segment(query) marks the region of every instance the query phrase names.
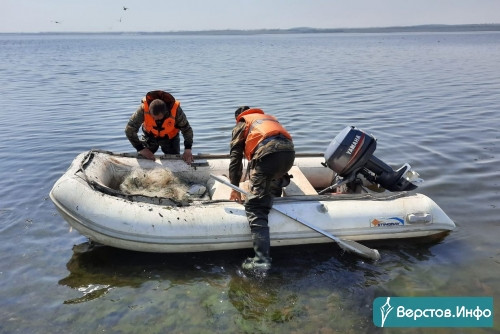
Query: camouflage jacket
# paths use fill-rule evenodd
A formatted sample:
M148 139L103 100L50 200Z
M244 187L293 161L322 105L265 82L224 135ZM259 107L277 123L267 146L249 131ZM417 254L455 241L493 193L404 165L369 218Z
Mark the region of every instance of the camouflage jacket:
M243 174L243 161L246 137L244 136L245 122L240 120L233 129L232 134L232 139L230 145L230 155L229 178L231 183L238 186ZM284 151L294 151L294 146L291 140L285 139L287 140L271 140L264 144L259 145L259 146L252 157L252 162L256 161L269 154Z
M125 133L128 139L134 148L138 151L142 150L145 146L139 138L138 133L144 121L144 109L140 106L136 111L130 118L125 129ZM193 131L189 123L185 114L180 106L179 106L176 113L175 122L175 127L180 130L184 138L184 145L185 149L191 149L193 144Z

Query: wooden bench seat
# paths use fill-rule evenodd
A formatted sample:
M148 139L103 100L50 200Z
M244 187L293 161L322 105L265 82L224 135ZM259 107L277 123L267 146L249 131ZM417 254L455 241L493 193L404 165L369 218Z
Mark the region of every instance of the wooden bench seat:
M314 188L302 172L299 167L293 166L288 173L292 175L292 177L288 186L284 188L283 196L306 195L318 195L317 191ZM232 189L226 185L218 182L214 182L216 183L211 186L214 188L213 192L211 196L212 200L229 200L230 194ZM240 183L240 188L248 192L249 190L249 181L245 181ZM229 182L229 179L225 176L219 176L222 178ZM242 194L242 199L246 198Z
M209 184L211 192L211 199L214 200L229 200L232 189L226 185L222 183L216 181L212 179L210 179ZM226 176L222 175L219 175L220 178L225 180L229 183L229 179Z
M284 196L305 195L318 195L317 191L314 188L302 172L298 166L293 166L288 173L293 176L290 181L290 183L284 190Z
M212 191L211 194L211 199L214 200L229 200L231 192L233 189L222 183L214 181L216 180L211 180L209 185ZM249 192L249 181L245 181L240 183L239 187L243 189L244 191ZM226 176L222 175L219 175L219 177L229 182L229 180ZM244 201L245 197L246 196L242 194L242 198Z

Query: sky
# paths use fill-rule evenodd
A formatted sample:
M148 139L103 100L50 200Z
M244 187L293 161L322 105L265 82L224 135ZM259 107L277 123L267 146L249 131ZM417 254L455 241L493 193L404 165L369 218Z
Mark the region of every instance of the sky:
M237 29L245 30L262 29L287 29L297 27L328 28L357 28L407 26L430 24L481 24L500 23L500 0L174 0L7 0L0 0L0 33L25 32L130 32L134 31L153 32L214 30Z

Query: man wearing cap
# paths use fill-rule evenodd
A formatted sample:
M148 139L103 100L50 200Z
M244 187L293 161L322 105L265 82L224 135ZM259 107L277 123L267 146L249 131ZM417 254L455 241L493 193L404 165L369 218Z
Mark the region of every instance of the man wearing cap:
M142 156L151 160L155 159L154 153L161 147L163 154L180 154L180 145L179 130L182 134L184 139L184 152L182 156L183 160L190 165L193 160L192 152L193 138L193 132L185 114L180 106L180 102L175 99L171 94L160 90L148 92L142 100L141 104L129 120L125 130L125 134L132 145L138 152ZM143 133L142 139L139 139L138 132L142 125Z
M295 152L292 138L285 128L281 125L275 117L264 113L261 109L242 106L235 111L236 126L233 128L230 146L230 155L229 178L232 184L238 186L242 178L243 170L242 159L244 155L249 162L248 169L250 184L250 191L244 204L252 235L253 246L255 253L254 258L246 258L241 267L246 270L269 270L271 266L269 229L268 224L268 215L273 203L273 198L281 196L282 188L288 184L290 179L287 173L292 166L295 158ZM231 200L242 202L241 194L234 189L229 196Z

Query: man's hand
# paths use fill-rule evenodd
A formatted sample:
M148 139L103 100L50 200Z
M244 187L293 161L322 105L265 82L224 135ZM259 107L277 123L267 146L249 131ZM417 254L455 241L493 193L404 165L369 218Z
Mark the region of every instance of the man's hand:
M237 203L242 203L241 194L241 193L235 190L232 190L230 194L230 200L235 201L239 202Z
M138 153L145 158L151 160L155 161L155 157L154 154L147 148L145 148L138 152Z
M192 154L192 150L190 149L185 149L184 154L183 152L182 158L187 164L191 164L194 160Z

